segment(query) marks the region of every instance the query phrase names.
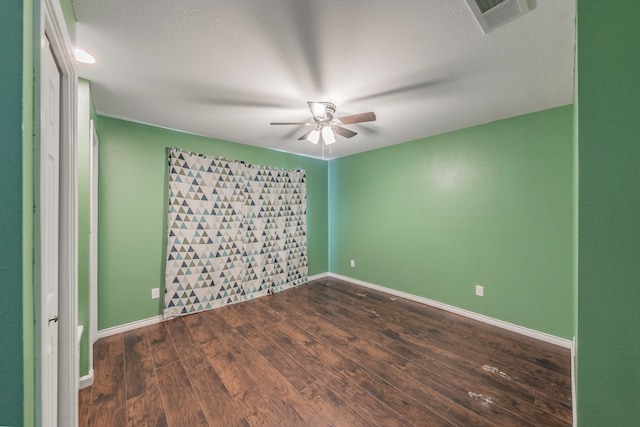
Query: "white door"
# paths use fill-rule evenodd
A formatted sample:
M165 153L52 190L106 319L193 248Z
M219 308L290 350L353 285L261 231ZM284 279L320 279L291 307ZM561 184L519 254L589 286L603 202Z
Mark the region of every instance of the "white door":
M42 322L42 376L41 380L42 390L42 426L57 426L58 371L58 331L59 241L60 141L60 73L50 47L43 49L43 67L41 98L41 116L42 124L40 168L40 228L41 256Z

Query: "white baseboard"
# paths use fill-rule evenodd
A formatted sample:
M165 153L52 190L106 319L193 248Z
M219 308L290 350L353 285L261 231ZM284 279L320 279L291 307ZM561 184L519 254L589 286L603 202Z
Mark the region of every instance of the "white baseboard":
M326 273L321 273L316 275L310 276L308 276L308 278L307 282L310 282L316 280L322 279L330 276L331 273L325 272Z
M88 375L80 377L79 380L79 389L82 389L91 386L93 383L94 375L94 371L95 370L91 369L88 374Z
M533 338L566 348L571 349L573 344L572 340L559 337L493 318L426 298L374 284L357 279L329 272L328 276L396 296L431 306L476 320Z
M163 321L162 315L158 315L150 318L140 320L117 326L101 330L98 331L97 336L98 339L143 327L159 323Z
M577 341L575 335L572 342L571 351L571 374L572 396L572 407L573 423L573 427L577 427L578 423L577 418L577 395L576 384L577 374L576 369Z
M327 272L307 277L309 282L328 277L334 278L377 290L385 293L431 306L505 329L514 332L569 349L574 349L574 341L545 333L500 320L443 303L415 295L338 274ZM159 315L153 317L105 329L98 331L98 338L100 338L163 322L163 316Z
M162 315L158 315L150 318L140 320L117 326L104 329L97 332L97 339L113 335L143 327L163 322L164 320ZM329 273L325 273L309 276L307 282L324 278L329 277Z

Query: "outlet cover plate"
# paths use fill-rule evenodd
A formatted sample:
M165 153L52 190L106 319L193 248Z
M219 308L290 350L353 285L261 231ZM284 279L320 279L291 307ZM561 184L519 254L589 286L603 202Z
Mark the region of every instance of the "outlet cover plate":
M476 285L476 296L483 296L484 292L484 287L481 285Z
M352 259L350 262L350 266L353 267L355 267L355 260Z
M151 298L154 299L158 299L160 297L159 288L153 288L151 291Z

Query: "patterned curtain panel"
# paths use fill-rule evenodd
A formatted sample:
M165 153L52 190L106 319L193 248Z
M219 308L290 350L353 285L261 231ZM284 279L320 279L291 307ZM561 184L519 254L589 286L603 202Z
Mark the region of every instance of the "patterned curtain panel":
M279 291L307 281L306 224L306 176L304 171L292 171L245 164L241 162L191 153L172 148L169 152L168 240L165 281L164 317L169 318L222 306Z

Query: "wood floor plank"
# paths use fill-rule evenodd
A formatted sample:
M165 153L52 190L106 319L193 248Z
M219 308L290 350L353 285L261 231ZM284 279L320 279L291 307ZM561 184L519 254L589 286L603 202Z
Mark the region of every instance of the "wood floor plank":
M355 426L369 426L374 425L355 410L354 404L348 400L341 398L338 393L334 391L330 384L330 378L324 377L309 385L302 393L304 395L318 406L324 406L331 408L333 421L329 421L327 425L333 425L346 427Z
M142 329L147 337L147 341L149 346L153 361L156 368L179 361L179 357L165 323L159 323L161 324L152 325Z
M94 385L79 395L79 426L115 426L304 426L446 426L572 425L570 356L567 350L444 311L334 279L321 279L274 295L187 316L98 340L94 347Z
M126 410L125 395L124 372L124 356L121 354L117 356L106 358L99 358L100 364L100 369L95 371L94 382L92 386L92 395L91 406L89 410L89 426L105 426L126 425Z
M251 426L266 426L285 425L286 417L260 392L256 383L240 364L230 350L216 345L218 343L207 343L203 347L208 359L234 400L239 406L245 418Z
M92 387L88 386L79 390L78 403L79 412L78 417L78 427L86 427L88 422L89 414L89 409L91 404L92 392Z
M461 425L455 417L447 419L447 415L452 415L442 410L443 415L439 415L430 405L431 400L425 394L424 399L417 400L397 388L374 376L368 375L358 381L358 383L363 389L394 410L399 413L413 425L418 426L440 426Z
M149 427L146 417L146 410L145 406L144 397L141 393L133 397L128 399L126 404L127 412L127 425L130 427Z
M158 384L157 384L145 392L142 396L144 401L146 418L147 424L151 427L167 427L168 424L163 403Z
M99 361L105 359L117 356L122 355L124 350L123 339L122 334L116 334L99 339L95 344L94 357L94 364Z
M390 426L405 426L409 423L402 415L390 408L387 404L365 390L357 384L354 380L338 375L328 375L323 378L328 381L327 387L347 402L359 402L353 408L359 415L368 421L369 425Z
M199 344L192 335L190 330L183 318L177 318L164 322L175 346L175 349L179 356L183 364L186 371L198 370L206 366L206 358Z
M192 372L189 376L197 397L210 425L216 425L234 427L248 427L249 425L239 408L213 367L207 366L201 370Z
M169 426L174 427L185 427L208 426L207 420L202 410L186 373L181 363L178 362L163 366L157 369L159 388Z
M124 355L117 356L103 359L101 359L100 370L94 373L94 381L92 387L92 403L104 400L115 399L124 404L125 397L124 380Z
M449 368L447 364L441 363L436 359L425 360L430 369L420 373L415 365L404 360L397 363L401 358L390 353L386 352L372 343L361 352L372 356L368 361L371 370L384 378L389 372L393 372L393 366L397 368L396 372L404 372L408 374L409 380L403 380L406 390L415 379L421 379L429 389L438 390L445 396L458 402L459 406L473 408L475 412L489 420L502 419L506 422L525 425L531 420L536 421L541 414L544 418L548 415L536 408L532 401L521 400L512 396L501 388L491 388L474 376L469 377L464 373ZM323 335L331 337L334 327L330 327ZM448 381L452 378L456 378L455 388L448 385ZM352 353L361 351L344 347L344 351ZM322 327L322 323L314 322L314 328ZM413 372L408 372L408 367L414 367ZM474 401L480 402L480 405L473 405ZM460 419L462 414L456 414L456 418ZM362 360L357 354L353 357ZM381 366L375 367L370 364L377 364ZM553 419L548 420L553 426ZM482 395L484 399L477 398ZM414 390L419 388L414 385ZM394 382L393 378L388 381Z
M227 327L237 327L251 321L251 317L253 313L246 304L243 303L239 304L235 304L223 307L220 310L212 310L211 313L214 313L221 315L228 319L227 323ZM218 311L219 313L215 312Z
M302 397L291 383L274 367L246 340L236 339L231 342L226 342L225 346L231 350L236 358L251 376L263 393L272 397L270 400L278 407L281 413L285 415L290 425L301 425L306 422L316 425L331 419L330 415L323 406L317 407Z
M489 389L483 385L484 395L493 396L497 395L504 397L500 400L504 405L503 411L499 414L504 417L512 418L511 413L514 407L518 408L515 412L519 413L527 419L531 419L536 420L538 416L548 417L548 413L537 408L533 404L533 399L526 400L522 401L514 398L499 388ZM312 317L313 321L310 329L320 337L336 346L345 348L357 341L351 337L350 332L335 325L322 333L322 318L309 313L309 306L306 306L303 315L305 317ZM449 396L452 397L459 396L467 397L471 393L475 396L482 393L469 392L462 388L456 393ZM345 318L337 318L335 323L343 325L351 319ZM377 357L367 357L361 358L358 360L376 360L382 356L378 353ZM496 420L495 414L490 413L484 415ZM292 306L291 311L300 310L299 306ZM521 422L524 426L528 421L520 421L514 420L515 423ZM437 369L431 372L442 372ZM365 329L358 333L366 333ZM484 409L484 404L479 408ZM388 373L384 369L382 373ZM405 388L408 386L405 381ZM387 359L386 363L390 363Z
M488 325L483 328L477 328L477 323L461 316L456 316L437 309L425 310L425 306L409 301L401 301L408 307L399 319L408 331L419 334L423 332L425 324L433 326L433 331L446 330L456 331L456 334L447 334L446 337L453 339L451 344L467 346L484 351L490 351L495 355L505 354L522 362L529 362L566 377L570 377L570 363L568 363L568 350L527 337L521 337L516 333ZM366 303L385 301L389 297L377 291L363 288L361 295L354 291L352 286L341 286L334 284L328 284L339 293L340 301L351 301L353 306L361 306L366 307ZM389 304L384 304L379 307L385 316L385 321L398 321L398 311L391 308Z
M503 365L505 363L490 359L495 358L503 360L518 360L519 368L505 369L516 372L511 376L520 378L523 383L532 384L535 389L546 387L551 396L562 396L565 403L570 397L570 377L562 376L540 367L531 365L527 360L521 360L516 356L501 357L499 352L489 346L485 348L478 346L470 347L465 338L464 332L450 327L451 332L447 329L446 339L441 336L440 329L430 326L428 322L423 322L420 329L411 313L409 313L399 321L393 320L394 315L387 313L385 308L379 307L376 316L372 317L363 310L356 310L352 309L359 304L352 301L351 307L343 306L336 310L342 312L344 317L354 318L364 322L365 319L374 325L378 325L382 328L383 338L393 340L400 344L415 349L415 344L434 343L438 351L447 350L452 353L462 353L467 362L473 362L480 367L485 366ZM370 295L366 293L360 294L366 297ZM385 315L383 319L379 319L379 315ZM318 291L317 287L312 291ZM343 311L348 310L346 315ZM423 345L422 350L426 350Z
M129 399L142 394L157 384L154 365L145 333L141 330L133 330L124 333L124 360L125 366L126 398Z
M317 378L322 378L325 374L329 360L323 360L323 363L316 363L320 360L317 356L325 351L314 348L321 345L314 337L303 330L285 322L278 329L272 328L263 328L262 330L266 336L290 354L310 373ZM331 364L339 363L335 354L328 353L332 359ZM257 319L260 316L256 315Z
M266 337L255 325L248 323L236 328L241 335L255 348L259 351L261 355L291 383L296 390L300 391L310 384L316 381L317 378L310 373L284 350Z
M123 403L119 403L115 400L106 400L94 401L91 406L88 424L90 426L127 426L126 405Z
M168 425L157 382L143 393L135 396L127 400L127 407L128 423L129 427L147 426L150 427L167 427Z
M387 407L384 402L378 401L359 387L351 378L364 374L360 365L329 346L319 343L315 345L308 345L313 341L303 329L288 322L284 322L278 326L279 331L287 333L293 345L297 345L299 350L307 354L304 360L323 360L324 366L330 368L336 375L326 371L322 374L322 378L332 377L334 386L339 388L339 393L348 395L348 400L357 401L362 409L361 416L366 418L375 417L377 421L383 420L386 425L406 425L407 421L399 414ZM251 307L255 307L261 303L259 299ZM265 314L256 312L258 317Z
M197 313L197 314L188 315L183 317L184 322L189 328L194 338L199 344L204 344L216 340L217 336L214 329L206 322L201 314Z
M368 374L372 373L387 382L402 384L402 389L408 391L415 402L432 402L428 408L424 408L424 412L435 412L442 419L447 419L447 414L451 414L456 420L461 420L467 425L493 425L490 421L471 411L463 405L457 404L456 399L467 396L466 391L457 391L450 388L440 388L436 390L408 376L388 365L377 360L357 347L347 345L342 347L343 353L337 353L334 357L326 352L315 356L321 358L328 365L350 377L361 378L365 377L374 378ZM290 320L292 324L299 324L300 317L295 317L293 308ZM322 322L316 320L310 328L316 330L322 327ZM332 330L340 327L332 323L332 326L325 326ZM304 312L298 314L304 317ZM322 337L318 336L318 340L322 340ZM379 388L385 386L380 383ZM352 359L350 355L356 355Z

